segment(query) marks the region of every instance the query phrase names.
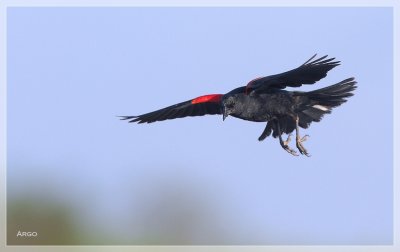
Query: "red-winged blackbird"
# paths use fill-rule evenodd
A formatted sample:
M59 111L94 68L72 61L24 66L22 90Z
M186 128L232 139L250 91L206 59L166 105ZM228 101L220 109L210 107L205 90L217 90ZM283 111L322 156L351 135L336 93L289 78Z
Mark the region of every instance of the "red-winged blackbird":
M279 74L254 79L244 86L235 89L226 94L215 94L205 95L158 110L137 116L122 116L122 120L130 120L128 122L147 123L191 116L202 116L208 114L223 114L223 121L229 115L245 120L257 122L267 122L266 126L258 140L262 141L272 133L273 138L278 137L281 147L291 154L298 156L297 152L289 147L291 132L296 131L296 145L300 153L309 156L302 143L307 139L308 135L301 137L299 131L299 127L308 128L311 122L319 122L325 114L330 114L332 109L344 103L356 88L356 83L352 77L330 86L309 92L291 91L283 90L287 87L299 87L304 84L313 84L326 76L328 71L339 65L340 61L325 56L314 60L316 54L302 65L292 70ZM289 134L286 142L282 138L283 133Z

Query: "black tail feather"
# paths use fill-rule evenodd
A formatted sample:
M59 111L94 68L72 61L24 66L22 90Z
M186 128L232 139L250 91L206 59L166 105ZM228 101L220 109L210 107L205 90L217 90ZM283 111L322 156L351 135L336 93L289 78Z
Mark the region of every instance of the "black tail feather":
M311 101L315 101L318 105L332 107L330 108L336 107L340 105L345 102L346 102L346 98L353 96L352 92L357 88L356 83L357 83L354 78L348 78L336 84L309 92L304 93Z
M336 84L323 88L315 90L308 92L296 92L293 94L299 97L300 104L298 106L298 112L300 119L300 125L307 125L307 127L310 123L310 117L312 121L319 122L325 114L331 113L332 109L339 106L347 101L347 98L353 96L352 92L357 88L356 83L357 83L354 78L348 78Z

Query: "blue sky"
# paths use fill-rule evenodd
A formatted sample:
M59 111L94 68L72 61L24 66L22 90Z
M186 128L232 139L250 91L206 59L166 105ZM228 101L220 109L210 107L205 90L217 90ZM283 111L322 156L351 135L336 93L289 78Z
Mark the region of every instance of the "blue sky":
M152 236L161 241L196 244L276 244L280 245L299 244L342 245L365 244L392 244L392 215L393 61L392 8L166 8L8 8L8 95L8 164L7 168L8 190L12 198L38 190L44 198L57 198L76 209L86 227L96 226L103 234L118 235L122 244ZM304 144L313 157L292 157L280 148L277 139L268 138L262 143L257 140L265 124L248 122L229 117L224 123L220 116L179 119L147 125L136 125L117 120L116 115L134 115L144 113L209 93L225 93L257 77L283 72L298 66L315 53L336 57L343 64L330 72L326 78L314 85L300 88L308 90L330 85L352 76L356 77L359 84L354 97L305 131L312 137ZM169 237L168 232L172 227L185 234L184 238Z

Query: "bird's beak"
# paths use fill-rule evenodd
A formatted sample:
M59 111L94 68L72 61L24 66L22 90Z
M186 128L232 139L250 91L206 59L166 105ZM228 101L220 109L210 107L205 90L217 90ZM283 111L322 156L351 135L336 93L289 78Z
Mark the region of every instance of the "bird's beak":
M222 110L223 114L222 112L223 116L223 121L227 118L229 114L227 112L225 108L223 108Z

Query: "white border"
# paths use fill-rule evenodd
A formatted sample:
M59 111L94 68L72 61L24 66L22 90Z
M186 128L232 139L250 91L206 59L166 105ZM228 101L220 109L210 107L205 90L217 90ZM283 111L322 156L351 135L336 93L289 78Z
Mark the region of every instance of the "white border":
M385 252L400 251L400 240L399 197L400 193L399 172L399 159L396 155L399 151L399 136L398 132L399 122L399 107L400 103L398 99L399 95L399 77L396 70L400 70L398 45L399 41L399 2L395 0L371 0L367 1L357 0L327 0L323 1L317 0L248 0L177 0L85 0L0 0L0 172L0 193L0 229L0 251L12 251L125 251L219 251L319 251L355 251L370 252L374 251ZM160 6L174 7L178 6L197 7L233 7L259 7L263 6L274 7L393 7L394 15L394 46L393 50L394 54L393 70L394 76L393 98L394 104L393 112L394 132L393 146L394 150L394 172L393 176L394 182L394 219L393 246L387 246L6 246L6 176L6 90L7 70L6 59L7 53L6 46L7 24L6 15L7 7L36 7L34 6L63 7L135 7L145 6L149 7Z

